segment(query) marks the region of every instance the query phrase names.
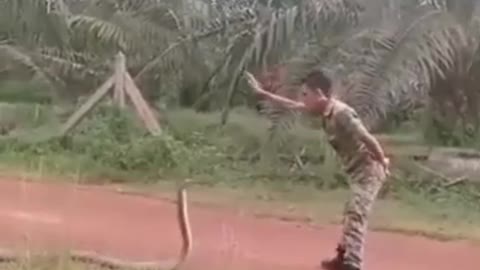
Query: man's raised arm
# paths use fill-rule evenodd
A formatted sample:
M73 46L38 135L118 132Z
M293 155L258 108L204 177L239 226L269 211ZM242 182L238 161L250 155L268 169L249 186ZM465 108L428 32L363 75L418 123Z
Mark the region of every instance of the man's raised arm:
M246 73L246 77L249 84L256 93L278 104L288 108L295 109L301 109L305 108L305 104L302 102L297 101L278 95L272 93L265 90L261 88L260 84L251 73L247 72Z

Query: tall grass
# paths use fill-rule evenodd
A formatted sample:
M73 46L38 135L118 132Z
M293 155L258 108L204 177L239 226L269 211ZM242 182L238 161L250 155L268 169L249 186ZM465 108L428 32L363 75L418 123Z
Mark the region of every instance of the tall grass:
M269 135L269 123L254 112L241 108L234 110L228 123L224 126L219 125L220 113L199 113L184 109L172 110L162 114L162 125L166 131L159 137L149 136L132 111L120 111L116 108L105 105L97 108L67 138L55 138L33 142L21 136L16 136L0 139L0 162L4 167L19 166L29 170L63 174L82 173L83 178L107 181L124 181L146 182L191 177L210 184L244 185L273 182L275 186L308 185L317 190L345 189L348 185L348 180L340 168L336 155L327 144L321 130L297 125L287 135L289 145L277 144ZM480 189L476 184L467 182L448 188L443 187L429 175L415 169L406 161L396 162L386 197L413 205L418 204L419 197L432 205L448 208L461 208L463 213L480 210L478 202ZM41 133L42 124L52 127L60 120L49 106L34 110L42 112L35 122L25 125L24 131L29 126ZM32 120L31 112L22 117L20 112L11 115L20 117L14 121L25 123ZM29 110L14 106L4 106L0 110ZM52 132L53 128L47 128L45 132Z

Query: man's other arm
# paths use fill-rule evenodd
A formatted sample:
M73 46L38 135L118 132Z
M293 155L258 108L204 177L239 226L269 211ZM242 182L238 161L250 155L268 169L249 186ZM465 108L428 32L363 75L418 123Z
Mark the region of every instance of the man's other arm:
M353 133L357 138L363 142L368 149L374 156L374 158L386 167L388 166L388 159L386 159L384 152L382 147L376 138L368 131L355 111L353 110L347 110L343 112L342 119L343 125L346 126L346 129Z

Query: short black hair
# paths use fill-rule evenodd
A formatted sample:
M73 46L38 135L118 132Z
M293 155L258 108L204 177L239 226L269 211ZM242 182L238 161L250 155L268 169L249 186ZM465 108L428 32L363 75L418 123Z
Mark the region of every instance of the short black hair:
M332 83L331 79L321 70L314 70L309 73L301 80L302 84L304 84L309 88L312 90L321 89L322 92L325 96L330 97L331 93Z

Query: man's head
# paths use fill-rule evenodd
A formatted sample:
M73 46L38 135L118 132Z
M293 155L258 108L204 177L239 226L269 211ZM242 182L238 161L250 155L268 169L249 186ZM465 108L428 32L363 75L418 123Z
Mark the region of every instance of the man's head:
M330 99L332 90L332 83L331 79L327 76L320 70L315 70L306 75L301 81L302 85L303 97L303 101L307 106L310 111L315 112L323 113Z

